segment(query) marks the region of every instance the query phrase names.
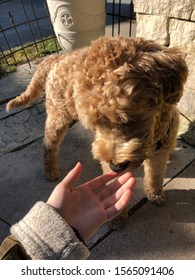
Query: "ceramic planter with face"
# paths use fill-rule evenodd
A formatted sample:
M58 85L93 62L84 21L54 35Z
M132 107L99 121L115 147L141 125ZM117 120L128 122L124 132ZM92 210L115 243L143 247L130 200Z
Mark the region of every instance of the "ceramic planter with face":
M97 0L93 1L89 0L47 0L47 2L51 18L55 33L61 46L64 50L69 51L73 49L85 46L90 44L91 40L98 38L100 36L105 35L105 0Z

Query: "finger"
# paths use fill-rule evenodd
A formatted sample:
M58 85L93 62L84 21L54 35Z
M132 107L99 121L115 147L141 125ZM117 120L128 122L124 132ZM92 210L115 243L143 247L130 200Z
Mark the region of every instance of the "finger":
M92 191L97 191L99 188L103 186L108 182L112 180L118 176L118 174L114 172L110 172L108 173L107 173L97 177L86 183L86 185L92 189Z
M98 193L98 197L100 201L101 201L107 198L117 191L119 189L131 178L134 178L131 180L135 180L135 179L130 172L127 172L115 180L109 185L105 187L105 189L99 191ZM131 185L130 187L132 187ZM133 182L132 183L133 185Z
M62 184L65 188L70 190L74 187L76 182L79 178L82 172L82 165L79 161L74 168L70 171L62 181L60 184Z
M105 199L101 201L103 204L105 208L105 209L110 207L112 206L120 200L120 199L123 195L126 190L128 190L132 191L132 188L135 184L135 179L134 177L130 177L126 183L122 186L115 192L110 196L107 196Z
M131 190L127 189L116 203L112 206L106 209L107 217L107 219L108 221L112 219L122 212L123 209L128 205L129 201L131 198L132 194Z

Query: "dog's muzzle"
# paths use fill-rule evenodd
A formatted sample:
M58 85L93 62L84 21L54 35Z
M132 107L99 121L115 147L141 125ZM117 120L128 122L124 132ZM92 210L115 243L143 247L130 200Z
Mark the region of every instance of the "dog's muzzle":
M109 163L109 165L112 171L119 173L120 172L125 170L125 168L126 170L130 162L128 161L122 163L116 164L111 163L113 162Z

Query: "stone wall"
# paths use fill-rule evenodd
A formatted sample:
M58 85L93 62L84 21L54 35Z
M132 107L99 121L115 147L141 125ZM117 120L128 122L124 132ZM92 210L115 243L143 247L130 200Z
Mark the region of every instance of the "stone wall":
M184 91L184 95L179 103L179 107L181 114L181 118L179 134L182 137L189 143L195 145L195 0L134 0L134 8L137 13L137 27L136 36L154 40L164 45L172 47L175 46L179 46L183 52L189 69L189 75Z

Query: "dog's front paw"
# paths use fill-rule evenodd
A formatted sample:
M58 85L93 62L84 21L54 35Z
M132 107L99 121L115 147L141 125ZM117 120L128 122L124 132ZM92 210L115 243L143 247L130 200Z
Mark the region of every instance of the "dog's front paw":
M54 169L51 171L52 170L47 171L49 170L45 170L45 178L50 181L55 181L61 177L61 174L60 169L56 168Z
M159 194L148 193L146 194L149 201L150 201L156 204L157 205L164 205L166 200L164 192L163 192Z

